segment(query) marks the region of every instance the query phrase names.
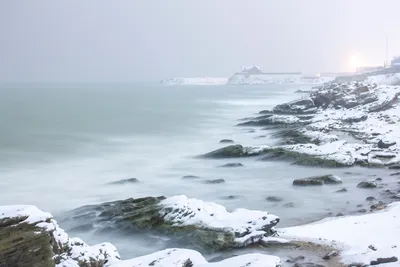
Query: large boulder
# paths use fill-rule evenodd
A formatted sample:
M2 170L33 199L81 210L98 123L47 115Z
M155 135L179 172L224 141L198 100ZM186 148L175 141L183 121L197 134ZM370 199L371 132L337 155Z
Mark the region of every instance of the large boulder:
M175 196L170 198L160 197L150 197L135 199L129 199L82 207L72 211L67 214L66 224L78 225L83 222L94 224L99 231L103 231L130 234L139 232L143 233L150 230L157 231L162 234L171 235L179 241L189 242L193 245L218 250L246 246L257 242L265 236L269 236L275 233L274 226L279 222L279 218L266 212L238 209L228 213L223 206L213 203L209 203L194 199L189 199L184 196Z
M273 108L273 112L277 113L288 114L299 114L312 113L316 111L314 102L312 98L304 98L290 102L278 105Z

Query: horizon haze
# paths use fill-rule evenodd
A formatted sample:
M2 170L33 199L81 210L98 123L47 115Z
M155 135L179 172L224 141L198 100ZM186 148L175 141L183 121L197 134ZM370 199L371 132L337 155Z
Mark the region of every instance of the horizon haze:
M324 1L314 0L298 1L294 0L284 1L214 1L210 0L191 2L182 0L170 1L108 1L100 0L76 1L62 1L38 0L34 1L0 1L0 83L15 82L117 82L156 81L170 77L198 77L202 76L227 77L240 70L242 65L259 65L264 71L299 71L305 73L354 71L356 66L367 65L382 65L386 57L386 36L389 40L389 59L400 53L400 44L398 11L400 7L400 2L393 0L379 1L367 0L346 0Z

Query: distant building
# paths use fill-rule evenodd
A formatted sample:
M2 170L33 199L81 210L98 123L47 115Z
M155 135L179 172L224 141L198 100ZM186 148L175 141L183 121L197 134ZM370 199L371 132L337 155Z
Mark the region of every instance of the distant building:
M251 65L253 66L243 66L242 69L242 73L247 74L261 74L263 73L260 67L256 65Z
M394 67L400 67L400 56L396 56L398 57L394 57L391 62L391 66Z

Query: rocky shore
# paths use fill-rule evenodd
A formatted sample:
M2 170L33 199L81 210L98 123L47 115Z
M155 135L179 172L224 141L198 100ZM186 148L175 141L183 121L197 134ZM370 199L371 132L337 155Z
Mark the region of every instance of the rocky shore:
M265 211L238 209L229 211L221 205L187 197L183 195L133 198L80 207L65 214L65 223L71 226L70 231L118 234L132 236L136 233L148 233L171 238L178 247L189 247L194 249L171 248L136 258L123 260L114 245L106 243L90 246L78 238L72 238L60 227L52 215L33 206L0 206L0 266L115 267L151 266L206 267L262 266L267 267L288 266L299 267L391 265L399 264L400 208L400 181L389 189L383 178L372 177L360 177L356 190L380 190L379 197L370 197L362 200L367 203L368 209L360 205L354 214L338 214L334 217L306 225L279 229L280 218ZM364 167L386 169L388 176L395 180L400 176L400 106L398 102L400 87L355 82L325 84L310 91L308 95L298 100L277 105L271 110L263 110L253 117L242 120L238 126L274 130L274 135L280 138L280 145L255 147L236 144L233 140L223 139L220 143L226 146L199 156L200 158L215 159L228 158L236 161L218 167L229 168L245 166L235 160L245 157L253 157L260 162L282 160L298 165L321 166L333 168L348 168L356 165ZM319 252L318 261L301 256L287 255L283 258L263 253L249 253L225 259L207 260L200 251L222 252L255 248L262 248L301 248ZM333 194L344 194L349 191L342 187L343 180L336 175L331 175L328 168L326 175L307 177L294 177L292 185L297 187L339 186ZM181 178L185 180L197 180L211 184L224 183L225 179L204 180L200 177L189 175ZM140 182L135 177L111 183L115 187ZM284 200L278 196L268 196L265 201L278 202Z

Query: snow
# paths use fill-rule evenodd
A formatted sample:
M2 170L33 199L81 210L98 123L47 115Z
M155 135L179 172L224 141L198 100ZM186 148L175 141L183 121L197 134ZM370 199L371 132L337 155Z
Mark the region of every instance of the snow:
M276 267L280 265L280 260L278 257L261 254L249 254L238 256L218 262L208 263L200 253L196 251L185 249L168 249L156 252L151 254L136 258L122 261L109 265L109 267L132 267L145 266L168 267L181 267L189 258L193 265L189 266L198 267L237 267L242 266L265 267Z
M386 74L382 75L370 76L367 78L365 82L368 83L382 85L400 85L400 73L395 73L391 74Z
M243 84L248 85L252 85L275 84L322 84L329 81L333 80L333 77L320 77L314 80L303 79L301 75L280 75L258 74L253 75L243 74L235 74L228 79L228 84L243 85Z
M52 215L50 213L42 211L35 206L27 205L13 205L9 206L0 206L0 219L6 218L23 217L29 217L23 221L30 224L35 224L39 222L45 221L50 218L52 218Z
M314 223L306 225L280 229L279 232L281 237L293 240L311 241L315 243L330 245L334 244L340 250L341 260L344 264L349 264L355 262L367 264L378 258L385 258L395 256L399 257L400 253L400 202L390 204L387 210L358 216L353 216L330 218ZM389 266L399 266L400 262L387 264ZM375 251L368 247L372 245L377 250ZM379 266L386 266L382 264Z
M223 85L227 83L228 82L228 78L223 78L205 77L189 78L178 77L174 78L171 78L161 81L162 84L167 85Z
M166 198L160 204L162 207L161 213L164 219L173 223L173 226L196 226L200 228L220 230L237 234L242 237L236 237L235 241L238 247L253 243L258 242L267 231L279 222L279 217L262 211L242 209L237 209L228 213L224 206L211 202L206 202L196 199L190 199L183 195ZM179 210L179 212L171 212L171 210Z

